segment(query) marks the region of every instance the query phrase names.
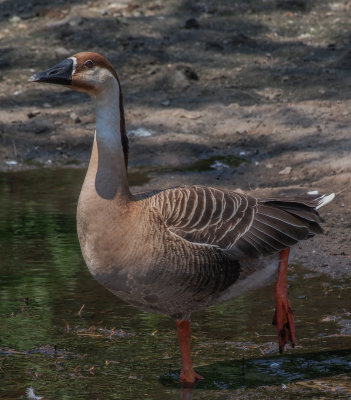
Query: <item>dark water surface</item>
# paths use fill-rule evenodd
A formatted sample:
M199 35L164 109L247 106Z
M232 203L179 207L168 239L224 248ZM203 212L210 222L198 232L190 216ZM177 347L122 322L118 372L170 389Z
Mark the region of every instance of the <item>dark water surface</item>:
M297 266L291 266L290 279L290 297L295 313L298 343L294 350L289 349L283 356L277 355L276 333L271 324L274 307L272 286L193 315L193 354L197 371L207 378L193 389L180 389L178 381L180 360L174 325L170 318L143 313L119 300L93 280L84 264L77 239L75 220L76 204L84 174L82 170L45 170L0 174L0 181L0 376L0 398L9 399L27 398L26 391L51 399L195 399L200 400L215 399L312 398L337 379L340 384L351 372L351 282L346 280L342 282L331 281L328 277L307 276L307 271ZM351 398L351 392L346 383L330 390L330 398ZM131 183L146 182L145 176L139 173L131 176Z

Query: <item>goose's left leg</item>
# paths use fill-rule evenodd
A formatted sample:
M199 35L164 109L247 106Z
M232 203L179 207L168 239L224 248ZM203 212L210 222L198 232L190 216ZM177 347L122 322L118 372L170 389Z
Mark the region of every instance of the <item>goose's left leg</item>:
M279 343L279 352L282 353L286 344L290 340L293 348L295 344L295 328L292 308L288 299L287 276L288 260L290 249L288 248L279 253L280 259L279 264L278 275L275 287L275 294L276 308L273 323L277 327Z
M190 339L191 335L190 326L190 322L186 320L184 321L176 321L177 327L177 334L180 347L182 363L182 368L180 376L180 381L184 383L193 383L204 378L198 374L194 371L190 353Z

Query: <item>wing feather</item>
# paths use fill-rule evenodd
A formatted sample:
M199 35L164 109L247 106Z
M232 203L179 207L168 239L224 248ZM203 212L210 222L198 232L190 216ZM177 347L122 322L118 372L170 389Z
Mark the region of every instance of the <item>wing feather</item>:
M235 192L200 186L188 186L169 189L156 193L148 198L152 206L157 208L159 212L163 215L166 227L175 234L190 242L213 246L222 249L238 259L245 257L257 257L273 254L293 245L299 241L322 232L322 228L319 226L320 218L316 208L320 202L321 196L292 197L261 200Z

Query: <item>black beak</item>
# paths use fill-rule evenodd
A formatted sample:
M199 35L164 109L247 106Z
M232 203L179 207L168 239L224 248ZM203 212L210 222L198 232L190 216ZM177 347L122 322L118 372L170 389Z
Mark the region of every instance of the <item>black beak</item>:
M34 82L43 82L57 84L68 85L72 85L73 59L65 59L65 60L53 67L43 72L38 72L40 73L35 74L29 78L29 81Z

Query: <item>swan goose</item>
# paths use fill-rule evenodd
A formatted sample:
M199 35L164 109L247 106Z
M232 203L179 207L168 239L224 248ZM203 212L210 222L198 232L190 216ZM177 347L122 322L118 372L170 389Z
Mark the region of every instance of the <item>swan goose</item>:
M141 194L132 194L129 189L127 177L128 149L121 86L113 66L101 55L91 52L83 52L74 55L46 71L33 75L29 81L59 84L77 91L86 92L94 99L96 108L96 129L90 162L80 195L77 210L77 228L82 254L91 273L98 282L125 301L145 311L166 314L175 319L182 360L181 381L191 383L203 378L194 371L190 350L190 316L192 312L243 294L249 290L264 286L277 277L275 288L276 311L273 322L277 325L280 353L288 341L295 342L295 330L291 307L287 295L287 274L289 247L322 231L317 209L330 202L335 195L323 196L312 195L259 199L228 190L195 185L175 187Z

